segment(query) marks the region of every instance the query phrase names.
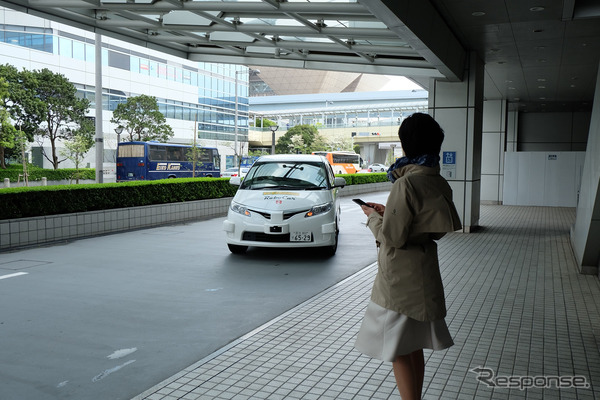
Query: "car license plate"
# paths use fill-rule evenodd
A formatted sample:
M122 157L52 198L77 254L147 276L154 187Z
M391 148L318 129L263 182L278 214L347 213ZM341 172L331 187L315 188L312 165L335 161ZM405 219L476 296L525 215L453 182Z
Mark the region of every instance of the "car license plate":
M310 242L311 240L311 232L291 232L290 235L290 241L297 242Z

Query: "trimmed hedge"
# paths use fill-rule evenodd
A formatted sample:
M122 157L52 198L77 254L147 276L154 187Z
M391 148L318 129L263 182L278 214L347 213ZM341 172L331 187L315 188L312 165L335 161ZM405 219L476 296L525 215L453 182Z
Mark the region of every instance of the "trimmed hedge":
M0 219L21 218L109 209L199 200L226 197L233 197L238 187L229 184L229 178L180 178L164 180L98 184L41 186L37 187L8 188L0 190Z
M229 178L179 178L153 181L134 181L130 182L76 185L62 185L10 188L0 189L0 219L11 219L119 208L142 206L156 204L172 203L233 196L239 187L229 184ZM348 185L382 182L387 182L387 173L371 173L367 174L346 174L336 175L345 179Z
M49 169L44 169L34 166L28 165L27 169L29 181L41 181L42 177L46 177L50 181L55 181L75 179L77 172L77 170L73 168L57 169L59 170ZM6 178L9 178L12 183L18 182L19 174L23 173L22 165L10 165L5 169L0 169L0 183ZM95 169L91 168L79 168L79 179L95 180ZM20 181L23 181L22 176Z
M347 185L351 185L373 183L388 182L387 173L372 173L350 174L340 174L335 177L343 177L346 181Z

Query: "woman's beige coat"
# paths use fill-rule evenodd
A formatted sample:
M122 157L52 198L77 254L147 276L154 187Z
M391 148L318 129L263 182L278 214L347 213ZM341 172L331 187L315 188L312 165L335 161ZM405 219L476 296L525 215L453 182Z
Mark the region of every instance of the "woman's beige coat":
M383 217L374 211L367 220L367 225L373 233L379 246L378 261L379 265L372 292L371 300L381 306L420 321L433 321L446 317L445 296L438 263L437 245L434 240L440 239L447 232L452 232L461 228L460 220L452 200L452 190L444 178L439 175L439 167L428 167L410 164L393 171L397 179L394 183L388 199Z

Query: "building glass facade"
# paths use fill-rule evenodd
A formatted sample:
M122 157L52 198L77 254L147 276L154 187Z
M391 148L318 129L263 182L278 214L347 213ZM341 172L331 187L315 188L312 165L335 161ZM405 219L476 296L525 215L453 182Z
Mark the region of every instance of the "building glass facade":
M190 121L197 121L198 138L229 142L235 140L236 80L238 87L237 99L238 107L238 141L247 142L248 130L248 67L238 65L203 63L192 63L182 59L182 63L148 54L129 48L103 43L102 56L102 67L110 67L132 74L164 80L164 85L175 82L197 88L197 102L185 102L175 98L165 98L156 96L160 110L168 119ZM48 53L69 59L79 60L94 65L95 61L95 41L84 36L61 30L36 26L0 24L0 42ZM128 97L142 94L104 87L103 92L103 110L113 111L120 102L124 102ZM91 110L95 108L94 86L75 81L67 75L65 76L76 86L80 95L91 101ZM13 12L4 9L6 13ZM42 21L34 17L27 17Z

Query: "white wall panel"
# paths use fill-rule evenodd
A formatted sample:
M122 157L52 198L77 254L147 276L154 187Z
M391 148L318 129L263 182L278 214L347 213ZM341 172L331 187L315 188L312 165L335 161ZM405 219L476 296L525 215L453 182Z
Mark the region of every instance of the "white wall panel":
M582 161L585 153L579 152L506 152L505 157L505 164L503 194L503 204L508 205L551 206L575 207L577 203L577 196L581 174Z

